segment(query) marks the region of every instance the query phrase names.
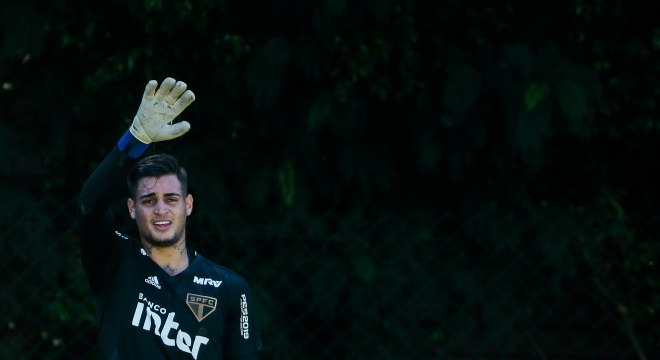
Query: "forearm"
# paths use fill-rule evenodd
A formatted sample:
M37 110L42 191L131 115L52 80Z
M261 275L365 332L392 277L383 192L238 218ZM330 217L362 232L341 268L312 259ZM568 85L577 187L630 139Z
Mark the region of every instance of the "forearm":
M86 181L81 190L79 200L79 205L80 215L83 217L97 214L106 210L111 201L121 195L121 189L123 170L125 168L126 156L115 147L102 161Z
M126 167L134 159L139 157L145 153L149 146L138 141L127 131L118 142L116 147L109 153L97 167L84 184L81 191L79 201L79 208L81 216L84 216L106 210L110 202L125 194L124 179Z

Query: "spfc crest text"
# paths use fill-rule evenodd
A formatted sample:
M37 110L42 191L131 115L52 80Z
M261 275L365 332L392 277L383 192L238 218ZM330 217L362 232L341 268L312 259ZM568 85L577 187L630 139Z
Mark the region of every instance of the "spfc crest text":
M186 302L189 307L199 322L211 314L216 309L217 305L217 299L212 297L194 294L188 293L187 296Z

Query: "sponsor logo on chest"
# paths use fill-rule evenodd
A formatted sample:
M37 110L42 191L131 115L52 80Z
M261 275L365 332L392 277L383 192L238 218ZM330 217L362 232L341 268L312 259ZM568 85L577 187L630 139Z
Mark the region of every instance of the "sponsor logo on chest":
M200 278L196 276L194 276L193 281L194 283L202 285L211 285L217 288L222 284L222 281L215 280L210 278Z
M199 335L193 337L187 332L179 328L180 324L175 321L176 312L170 312L165 308L155 303L148 300L144 294L140 293L131 324L132 326L143 329L148 332L152 332L161 339L162 343L168 347L172 347L176 346L180 351L190 354L196 360L202 347L202 346L208 344L210 338Z

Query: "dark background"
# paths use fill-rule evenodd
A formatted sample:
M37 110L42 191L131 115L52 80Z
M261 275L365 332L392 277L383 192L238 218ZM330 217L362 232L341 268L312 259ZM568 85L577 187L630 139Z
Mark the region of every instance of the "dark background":
M162 0L89 2L69 0L43 2L0 1L0 237L4 252L2 290L2 348L7 358L93 358L94 325L92 305L76 253L75 200L82 182L130 125L147 81L170 76L187 83L197 99L180 117L193 125L191 131L181 139L155 145L155 151L174 153L188 168L196 209L190 223L191 241L203 254L244 274L257 296L267 359L369 358L652 358L659 353L658 238L658 100L660 93L660 21L650 1L610 1L502 2L385 0L265 1Z

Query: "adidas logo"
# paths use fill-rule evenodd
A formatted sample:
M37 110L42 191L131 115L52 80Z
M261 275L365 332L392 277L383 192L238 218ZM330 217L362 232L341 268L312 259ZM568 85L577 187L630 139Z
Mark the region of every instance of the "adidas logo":
M157 276L150 276L145 279L145 282L154 286L159 289L161 289L161 286L158 281Z

